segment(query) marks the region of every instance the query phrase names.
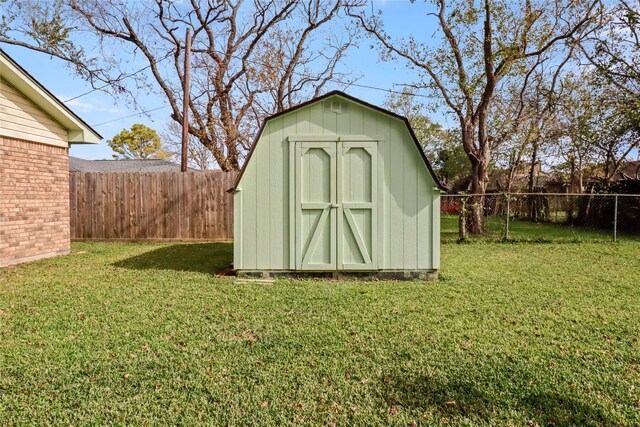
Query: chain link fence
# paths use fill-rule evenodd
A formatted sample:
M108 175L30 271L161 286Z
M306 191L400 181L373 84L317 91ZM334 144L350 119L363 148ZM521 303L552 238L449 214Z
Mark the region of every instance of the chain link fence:
M626 240L636 240L640 242L640 195L618 194L573 194L551 193L493 193L484 195L461 194L455 195L442 195L441 200L441 231L442 242L454 242L464 240L486 240L556 242L596 242ZM485 230L481 233L475 232L480 226Z

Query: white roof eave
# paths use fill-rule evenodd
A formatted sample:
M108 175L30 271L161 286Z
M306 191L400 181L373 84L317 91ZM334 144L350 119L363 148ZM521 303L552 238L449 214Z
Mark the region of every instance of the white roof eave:
M24 70L20 67L5 53L0 50L0 76L19 91L50 116L68 130L68 139L69 144L96 144L100 142L102 138L97 132L84 122L67 107Z

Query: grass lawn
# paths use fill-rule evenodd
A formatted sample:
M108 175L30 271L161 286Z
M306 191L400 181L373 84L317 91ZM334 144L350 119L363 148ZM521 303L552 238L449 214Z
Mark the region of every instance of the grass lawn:
M142 244L96 243L73 244L73 255L0 271L0 425L48 424L221 425L585 425L640 425L640 244L632 242L571 244L507 244L487 243L442 245L442 279L436 282L337 282L314 280L279 281L271 285L234 284L234 279L215 275L231 262L231 244Z

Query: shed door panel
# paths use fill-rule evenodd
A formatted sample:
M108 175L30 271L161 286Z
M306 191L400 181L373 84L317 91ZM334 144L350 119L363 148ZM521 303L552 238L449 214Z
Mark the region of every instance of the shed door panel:
M296 249L296 268L303 270L335 270L337 265L336 246L336 147L335 142L298 142L295 149L296 193Z
M338 249L339 269L350 270L368 270L377 268L377 173L377 142L341 142L341 152L339 157L338 182L339 191L338 198L339 203L338 224Z

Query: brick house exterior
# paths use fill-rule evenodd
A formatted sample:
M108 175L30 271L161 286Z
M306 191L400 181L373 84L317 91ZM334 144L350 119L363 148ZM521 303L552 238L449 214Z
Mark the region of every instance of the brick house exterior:
M58 100L0 49L0 267L70 253L69 188L69 144L74 143L97 143L102 138Z
M15 139L0 137L0 157L2 161L0 168L0 216L0 266L11 263L28 261L39 258L69 253L70 244L69 235L69 210L68 149L64 148Z

